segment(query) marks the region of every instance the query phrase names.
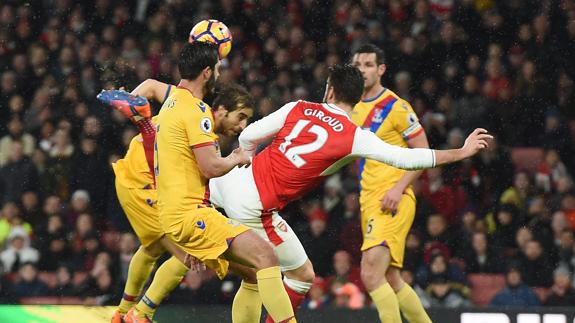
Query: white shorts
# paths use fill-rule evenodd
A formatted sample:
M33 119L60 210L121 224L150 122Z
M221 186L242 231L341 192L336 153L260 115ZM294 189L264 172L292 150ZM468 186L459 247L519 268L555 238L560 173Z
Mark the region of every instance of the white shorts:
M300 241L287 222L276 211L270 212L264 212L253 175L251 166L247 168L235 168L222 177L210 179L209 186L211 203L224 209L228 217L236 220L247 226L273 245L278 256L282 272L293 270L302 266L308 258Z

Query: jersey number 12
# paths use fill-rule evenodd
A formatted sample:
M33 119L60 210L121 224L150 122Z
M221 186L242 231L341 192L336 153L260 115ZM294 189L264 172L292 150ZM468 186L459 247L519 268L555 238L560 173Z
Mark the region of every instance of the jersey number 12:
M328 138L328 132L322 126L314 125L309 129L307 131L316 135L317 137L313 142L296 146L289 147L294 139L298 137L303 130L311 121L309 120L299 120L296 124L288 136L284 137L284 142L279 146L279 150L286 156L288 160L298 168L300 168L306 164L306 161L300 156L314 152L322 148Z

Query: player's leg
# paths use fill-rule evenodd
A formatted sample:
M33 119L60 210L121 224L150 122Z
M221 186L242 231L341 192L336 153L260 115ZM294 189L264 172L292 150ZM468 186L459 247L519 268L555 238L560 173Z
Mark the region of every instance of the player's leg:
M262 226L254 230L264 238L272 243L278 256L281 269L284 276L283 281L295 314L304 300L306 295L311 287L315 275L313 267L306 254L303 246L294 232L287 222L275 211L272 216L271 226L265 226L271 222L262 218ZM272 318L268 315L266 322L270 323L274 322Z
M401 323L401 319L398 302L393 289L387 280L385 274L389 266L391 259L389 249L384 246L375 246L362 252L361 267L361 278L372 299L378 311L381 322Z
M396 243L390 243L391 258L391 262L386 274L387 281L388 281L396 294L400 309L407 320L411 323L430 323L431 321L416 293L409 285L405 283L401 277L400 271L403 266L406 239L412 224L415 217L415 212L416 204L415 199L408 195L404 195L400 201L397 213L393 220L402 223L394 233L395 239L389 240Z
M361 278L372 299L378 311L379 317L382 322L388 323L401 323L401 316L397 299L393 289L386 279L386 273L392 260L390 249L390 238L393 238L393 232L398 223L394 223L393 216L389 213L383 213L380 208L380 204L378 198L372 197L360 196L362 229L364 239L362 247L361 272Z
M256 273L254 269L231 261L229 265L229 270L233 273L242 278L241 285L234 298L232 306L232 323L251 323L260 322L261 315L262 301L259 292Z
M179 284L190 268L190 263L186 260L189 258L185 252L166 237L162 237L157 243L161 249L170 251L172 256L161 265L156 272L153 281L139 302L135 305L134 310L130 311L125 319L127 323L135 322L139 319L152 319L158 307L161 303Z
M283 287L278 260L271 246L256 233L249 231L239 235L235 238L226 252L226 256L230 259L256 268L257 272L258 290L264 305L271 316L277 318L281 321L293 316L293 311L285 311L291 308L289 298ZM215 204L224 207L229 218L245 224L256 222L261 230L261 203L251 168L235 168L227 174L210 181L210 200ZM242 304L244 293L240 293L234 301ZM260 251L250 250L252 243L257 243ZM232 310L238 313L246 308L237 307ZM252 296L256 294L252 287ZM244 244L245 240L249 243Z
M287 293L284 288L278 259L271 245L254 232L249 230L240 234L234 238L224 255L226 259L255 268L259 293L265 308L274 319L279 322L295 322L294 313Z
M127 279L124 290L123 296L117 310L118 315L113 318L116 320L127 313L130 308L135 304L141 293L155 265L157 260L165 251L159 241L163 235L158 222L153 222L157 212L154 202L156 199L156 194L155 190L128 189L116 180L116 190L119 201L131 225L139 239L142 245L134 255L130 262Z
M393 266L388 269L386 276L388 281L394 290L396 294L401 311L409 323L430 323L432 322L416 293L409 284L405 283L401 277L401 269Z

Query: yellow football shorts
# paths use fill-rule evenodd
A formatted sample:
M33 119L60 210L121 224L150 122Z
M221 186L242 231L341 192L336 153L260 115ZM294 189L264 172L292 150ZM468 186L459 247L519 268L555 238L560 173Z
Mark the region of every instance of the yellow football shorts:
M157 191L154 189L146 189L128 188L124 186L116 179L115 183L117 196L122 207L131 225L143 246L147 247L162 238L164 234L161 228L158 217L157 200Z
M363 238L363 242L361 250L364 251L376 246L385 246L389 248L391 256L391 266L402 268L404 258L406 238L414 220L415 215L416 199L411 195L403 194L398 207L397 212L393 216L390 212L382 212L380 200L383 195L380 194L368 196L363 194L360 196L361 216L361 223Z
M248 230L248 227L232 219L227 218L214 208L208 207L203 207L178 216L170 216L160 217L160 221L163 229L167 236L185 251L203 262L209 267L215 270L218 276L222 278L226 275L229 267L228 261L222 258L222 254L226 251L235 237Z
M155 242L160 240L164 235L159 219L159 213L157 205L157 191L154 189L140 189L128 188L124 186L117 180L115 184L118 199L133 229L143 246L147 247ZM227 261L222 259L204 261L205 265L214 270L220 279L227 275L229 265ZM193 255L195 254L183 249L187 252Z

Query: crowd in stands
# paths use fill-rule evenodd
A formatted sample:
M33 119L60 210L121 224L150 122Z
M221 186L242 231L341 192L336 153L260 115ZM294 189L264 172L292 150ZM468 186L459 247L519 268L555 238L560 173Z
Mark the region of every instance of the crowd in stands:
M130 90L149 77L174 84L178 82L176 57L194 23L211 17L225 22L233 34L233 49L223 65L220 82L244 84L257 101L255 120L267 115L285 103L299 99L322 100L328 66L348 62L355 48L369 42L385 49L387 68L383 84L411 103L425 129L432 148L458 148L473 127L487 127L496 137L490 148L474 158L442 168L430 169L413 185L418 198L416 221L407 240L403 278L415 287L425 306L457 307L474 305L534 305L575 306L574 276L575 268L575 193L572 182L575 169L575 0L509 1L485 0L365 0L157 1L66 0L44 1L6 0L0 3L0 303L35 302L31 297L42 297L48 302L95 304L116 304L120 298L129 262L138 244L116 199L111 163L122 157L137 129L116 112L95 102L100 89L124 86ZM304 307L310 309L326 307L360 308L371 305L359 275L361 236L359 216L357 165L349 165L304 199L290 204L282 215L298 233L318 274ZM220 282L209 272L189 273L167 303L230 304L240 281L231 276ZM491 294L479 296L480 291L497 280ZM235 144L234 138L226 140L225 153Z

